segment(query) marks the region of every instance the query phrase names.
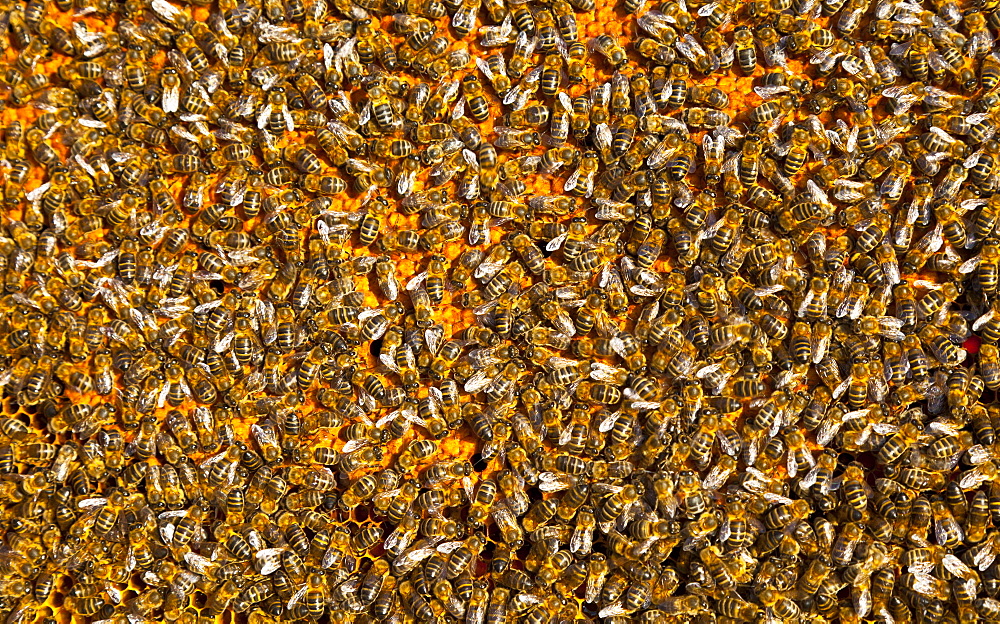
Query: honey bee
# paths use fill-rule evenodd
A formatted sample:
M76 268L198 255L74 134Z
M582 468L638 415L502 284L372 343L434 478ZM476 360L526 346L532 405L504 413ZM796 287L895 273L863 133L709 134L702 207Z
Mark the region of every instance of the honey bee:
M582 197L589 197L593 194L594 188L594 181L598 172L599 160L596 152L591 151L584 153L580 161L578 168L569 176L564 184L564 191L569 192Z
M476 15L481 3L470 0L461 3L458 7L452 19L452 26L459 38L464 38L475 29L476 23Z
M728 114L714 109L696 107L685 109L683 116L684 122L689 126L698 127L715 128L727 125L730 119Z

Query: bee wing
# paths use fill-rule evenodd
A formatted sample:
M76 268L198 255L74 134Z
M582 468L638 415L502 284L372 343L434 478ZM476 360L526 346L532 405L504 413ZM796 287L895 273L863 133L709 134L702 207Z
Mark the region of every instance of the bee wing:
M435 325L426 329L424 333L425 344L430 353L436 356L440 350L444 336L444 328L440 325Z
M490 372L486 370L479 370L470 377L466 382L464 386L464 390L469 393L474 394L486 388L494 380L489 376Z
M716 1L707 4L699 8L696 14L701 17L706 17L710 15L718 7L720 3Z
M995 456L988 448L982 445L974 445L968 449L966 458L970 464L975 465L981 464L994 458Z
M393 554L400 553L408 548L412 542L416 532L407 530L400 524L385 540L384 545L384 549L388 552Z
M508 90L503 96L502 103L505 105L509 106L515 103L521 96L521 85L516 85ZM523 35L526 33L520 33Z
M627 218L626 214L622 212L622 209L633 207L630 204L605 200L595 199L593 202L599 206L595 214L595 219L608 221L617 220L622 220Z
M554 327L562 333L571 337L576 335L576 328L571 316L563 308L552 322Z
M664 29L673 28L670 24L676 24L676 19L672 16L665 15L658 11L653 10L643 13L640 11L637 13L642 13L638 18L636 22L639 27L647 32L655 38L661 38L667 31Z
M738 152L730 152L723 162L721 170L725 173L733 173L737 171L739 167L741 153L737 151Z
M33 203L40 200L45 193L52 185L48 182L47 182L37 187L33 190L28 192L25 196L28 201Z
M427 272L423 271L412 278L408 281L405 287L406 291L412 291L420 288L425 281L427 277Z
M613 90L618 90L627 96L629 93L629 78L619 71L616 71L612 76L611 82Z
M376 421L375 426L377 429L381 429L401 415L403 409L398 409L384 415Z
M485 242L490 238L490 226L489 222L484 222L478 223L474 221L474 222L470 224L468 235L469 244L475 246Z
M106 128L107 124L103 122L84 117L85 118L80 118L76 121L81 125L90 128ZM50 136L47 133L46 137Z
M830 443L839 431L843 423L840 419L828 417L820 426L817 432L816 438L818 443L825 445Z
M848 136L845 147L849 154L854 154L857 149L857 143L858 137L860 130L860 126L854 126L851 130Z
M462 149L462 158L470 168L476 171L480 170L480 166L479 164L477 155L472 151L468 149Z
M928 60L931 67L940 72L951 71L951 67L940 53L936 51L931 51L928 55Z
M464 98L459 98L456 102L451 113L450 119L453 121L458 119L464 116L466 103Z
M978 57L989 52L993 48L994 38L990 31L986 28L981 28L970 35L968 42L967 50L970 56Z
M502 502L498 502L492 509L490 513L496 523L505 527L517 527L518 523L513 513L508 506L508 505Z
M960 434L960 425L954 422L946 420L935 420L928 425L928 433L937 433L937 434L954 436ZM931 382L925 382L928 384Z
M863 64L862 60L856 57L848 57L841 63L841 67L848 73L854 76L856 76L862 72L863 68Z
M989 113L975 113L965 117L965 119L968 123L972 125L976 125L985 121L989 118Z
M678 150L680 146L671 147L668 140L669 135L663 138L655 147L647 158L647 166L651 169L658 169L667 164ZM704 138L710 138L707 134Z
M484 58L477 56L475 59L476 66L491 83L496 76L490 67L488 63ZM499 55L501 59L503 55Z
M998 552L994 546L990 548L983 548L977 551L973 558L973 562L980 571L984 571L990 567L996 559Z
M613 138L613 134L608 124L606 123L596 125L595 130L594 141L597 148L602 151L610 150L612 148Z
M397 365L394 358L395 348L390 351L384 350L380 353L379 358L380 362L390 370L399 374L400 369Z
M453 552L463 545L465 543L461 540L455 540L457 541L446 542L439 545L436 548L437 551L443 554L449 554Z
M599 381L612 381L621 373L623 369L610 366L596 361L592 363L592 367L589 375L592 380Z
M165 0L152 0L150 7L159 17L172 24L183 14L181 10Z
M281 567L281 562L280 553L286 549L282 547L280 548L272 548L261 550L255 553L254 557L260 564L259 574L266 576L274 572Z
M819 364L826 355L832 338L832 334L819 336L818 338L814 338L813 345L813 358L812 360L814 364Z
M592 546L593 527L582 526L578 524L571 536L569 548L571 552L575 553L582 556L590 553Z
M860 579L854 585L855 589L851 592L852 596L852 601L856 612L860 618L866 618L871 611L872 601L870 589L870 585L867 581L861 582Z
M716 363L704 367L695 372L695 376L700 379L702 379L710 374L715 372L721 368L721 363Z
M257 125L258 129L262 130L266 128L269 117L272 111L272 105L268 103L260 109L257 118Z
M373 502L377 504L386 504L394 498L401 492L402 488L396 488L396 489L383 492L376 494L373 498Z
M568 444L572 437L573 428L569 427L565 427L560 434L558 442L560 446Z
M610 102L611 87L609 83L603 83L592 89L590 96L592 105L603 107L607 107Z
M624 341L620 337L616 336L610 339L610 344L612 348L620 357L625 358L627 355L627 350Z
M894 317L884 316L878 318L882 336L895 341L901 341L905 335L901 330L904 323L901 319Z
M980 148L967 157L963 162L964 168L969 169L975 167L978 161L984 150ZM963 204L966 202L962 202Z
M93 497L95 498L90 498L79 501L78 508L86 510L94 509L104 507L107 503L109 499L102 497Z
M350 440L346 442L342 450L343 453L348 454L360 449L368 445L370 441L366 440L362 440Z
M725 484L732 472L732 469L725 469L717 463L709 472L703 481L703 486L706 490L711 491L717 490Z
M562 107L568 112L570 112L573 110L572 101L567 93L560 91L557 95L557 100Z
M358 388L359 399L358 400L361 406L370 412L377 410L377 402L374 397L362 388Z
M437 552L435 546L426 546L428 547L416 548L404 553L393 562L393 566L407 567L420 562Z
M184 555L184 559L190 569L199 574L206 575L219 566L209 558L190 551Z
M224 353L229 350L235 337L235 332L229 332L219 337L213 348L216 353Z
M164 383L162 386L157 399L157 408L162 408L165 403L170 391L171 387L171 383Z
M485 278L488 280L493 278L503 267L506 263L503 261L490 261L486 262L482 262L476 269L474 273L474 278L482 280Z
M611 618L621 616L629 613L629 609L623 606L622 600L619 600L601 609L598 615L601 618Z
M263 427L255 423L256 424L251 425L251 436L257 441L259 446L272 445L278 445L279 443L276 433L273 427Z
M411 193L416 176L417 171L409 171L400 175L397 181L397 193L402 196L405 196Z
M578 183L581 175L582 167L577 167L567 178L564 184L563 188L564 192L570 192L577 188ZM561 236L565 237L565 233Z
M703 138L702 145L705 156L708 159L721 160L724 154L724 148L725 142L722 137L714 138L711 135L707 134Z
M621 412L617 411L610 414L603 419L599 424L599 430L601 433L605 433L611 430L617 422L621 416Z
M707 53L694 36L690 34L686 34L675 42L678 52L679 51L692 62L707 55Z
M546 245L546 251L552 252L560 248L568 236L568 231L563 233L555 238L549 241Z
M821 51L813 55L809 60L809 64L822 64L828 62L836 53L836 46L832 46Z

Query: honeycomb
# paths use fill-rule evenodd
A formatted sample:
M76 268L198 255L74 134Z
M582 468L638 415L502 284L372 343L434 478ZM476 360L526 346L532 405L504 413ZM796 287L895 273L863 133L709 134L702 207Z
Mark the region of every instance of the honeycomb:
M996 432L1000 411L999 194L1000 57L995 50L998 3L900 0L534 1L477 0L31 1L2 3L0 293L0 617L5 622L462 622L470 624L593 622L1000 622L1000 491Z

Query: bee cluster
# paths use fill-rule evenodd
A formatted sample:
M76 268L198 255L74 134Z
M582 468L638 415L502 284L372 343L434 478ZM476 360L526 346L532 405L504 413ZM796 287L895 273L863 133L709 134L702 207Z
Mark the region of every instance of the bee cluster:
M1000 620L1000 446L1000 352L998 143L1000 58L993 50L1000 13L994 2L961 5L945 0L702 0L596 6L594 0L285 0L207 2L30 0L2 6L2 176L0 372L5 414L0 420L0 617L8 624L42 621L271 621L527 623L716 621L972 622Z

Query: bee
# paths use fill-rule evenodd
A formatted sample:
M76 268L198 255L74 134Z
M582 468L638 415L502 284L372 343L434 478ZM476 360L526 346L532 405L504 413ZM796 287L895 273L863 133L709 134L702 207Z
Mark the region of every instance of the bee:
M361 221L359 231L359 239L362 245L367 246L375 242L379 235L383 216L388 212L388 203L384 198L377 196L368 204L366 212Z
M794 96L782 96L774 100L772 100L759 105L752 109L749 116L750 120L755 123L766 123L774 120L788 113L796 107L796 102Z
M689 92L692 102L699 105L706 105L718 109L723 109L729 107L729 98L723 91L717 88L708 88L696 85L691 88Z
M730 117L727 113L713 109L698 107L691 107L685 109L683 113L683 120L688 126L710 128L716 128L727 125L730 121Z
M485 121L488 117L490 112L489 107L483 94L483 88L477 77L473 74L468 74L462 81L462 91L468 105L470 114L476 121L481 122Z
M474 30L476 29L477 14L482 2L474 0L463 0L456 8L455 12L451 19L452 27L459 38L464 38Z
M488 56L484 59L480 58L476 59L477 66L493 87L496 94L502 97L510 90L513 85L510 78L507 73L506 62L503 55L499 53L495 53Z
M931 290L916 302L916 315L920 318L925 318L933 315L940 311L944 306L957 298L959 294L958 288L953 283L947 283L937 290Z
M601 54L609 64L617 69L624 65L627 61L627 57L625 51L612 36L605 34L597 37L591 41L590 45L592 51Z
M425 109L425 117L431 121L436 122L440 122L443 118L446 108L457 98L460 88L460 81L452 80L450 81L443 81L430 97L427 102ZM450 137L450 129L447 129L448 134ZM449 128L445 123L444 128Z
M741 69L745 75L751 75L757 69L757 58L753 36L749 29L745 26L738 26L733 33L734 40L736 47L735 55Z
M634 115L626 115L622 120L620 125L614 131L611 149L613 155L618 156L624 155L627 152L633 141L638 123L638 118Z

